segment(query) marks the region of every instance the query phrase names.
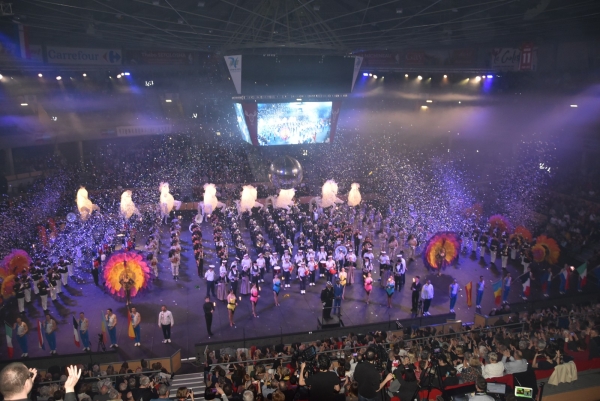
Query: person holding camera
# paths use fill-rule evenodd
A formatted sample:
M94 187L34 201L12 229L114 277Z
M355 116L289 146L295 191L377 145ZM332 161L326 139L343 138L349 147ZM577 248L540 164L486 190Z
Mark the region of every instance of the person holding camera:
M301 363L299 382L300 386L310 386L309 401L327 401L332 399L340 390L340 380L337 374L329 370L331 362L328 356L323 354L317 355L317 366L319 370L318 373L312 375L305 379L305 374L306 362Z
M186 401L188 398L192 401L194 401L194 394L192 389L188 389L187 387L179 387L176 393L176 397L175 397L177 401Z
M375 401L378 397L378 392L390 381L395 377L390 372L382 382L381 376L376 366L375 366L377 359L377 350L373 347L369 347L364 355L365 362L360 363L356 366L353 377L358 383L358 397L359 401Z

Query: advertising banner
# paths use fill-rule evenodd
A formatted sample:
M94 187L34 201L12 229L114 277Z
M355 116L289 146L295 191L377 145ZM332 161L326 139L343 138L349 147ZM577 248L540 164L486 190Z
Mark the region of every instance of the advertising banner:
M190 65L194 63L194 53L190 52L161 50L157 51L148 51L126 50L125 53L125 63L131 65Z
M46 60L48 64L66 64L89 65L122 65L122 51L119 49L100 49L78 48L47 46L46 49Z

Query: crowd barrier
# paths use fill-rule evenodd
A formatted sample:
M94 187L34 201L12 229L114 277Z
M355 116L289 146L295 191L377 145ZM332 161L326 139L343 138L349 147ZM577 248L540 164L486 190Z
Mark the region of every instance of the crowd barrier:
M50 357L46 357L30 358L25 360L21 360L26 366L37 369L39 374L44 374L51 368L56 366L63 367L71 365L99 365L101 371L106 369L109 365L113 365L117 372L123 362L128 362L129 368L134 371L141 366L141 359L129 360L125 361L119 360L119 354L115 349L111 349L104 352L83 353L64 355L57 355ZM160 362L162 367L173 373L178 371L181 367L181 350L178 350L169 357L144 358L150 368L155 362ZM0 362L0 369L13 361L8 360Z

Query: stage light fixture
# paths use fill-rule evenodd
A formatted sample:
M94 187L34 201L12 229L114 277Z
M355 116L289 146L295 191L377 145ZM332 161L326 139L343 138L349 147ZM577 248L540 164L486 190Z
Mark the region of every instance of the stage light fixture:
M424 110L428 108L428 106L426 105L422 105L421 108L422 109Z
M87 74L85 73L82 74L83 77L87 77Z
M458 101L458 104L461 104L461 101Z
M369 76L369 74L365 72L364 74L363 72L363 76L366 76L364 77Z
M481 81L481 77L479 76L478 75L475 79L476 82L480 82Z
M118 78L120 79L122 75L120 74L118 74L117 77Z
M427 103L431 103L434 101L430 100L426 100Z
M63 78L61 76L57 76L56 79L57 80L59 81Z
M38 77L42 78L44 76L42 75L44 74L40 73L39 72Z
M0 74L0 81L3 77L2 74Z
M373 78L376 79L377 79L377 75L373 75Z
M574 104L571 104L570 107L573 108L578 108L578 105Z
M418 80L422 80L423 78L420 74L418 77Z
M22 103L19 105L24 106L28 106L28 103Z
M407 74L404 75L406 79L407 78L410 76Z
M129 72L125 72L121 74L125 76L130 76L130 73Z
M301 98L297 98L296 101L301 102L302 102L302 99Z
M222 135L221 134L221 132L217 131L216 134L218 136Z
M371 76L374 74L370 73L367 75Z
M493 75L487 75L487 78L491 79L492 77L493 79Z
M481 78L484 79L487 77L484 75L482 75Z
M170 99L166 99L165 102L170 103L173 101Z
M447 75L444 75L443 78L446 79L447 77Z

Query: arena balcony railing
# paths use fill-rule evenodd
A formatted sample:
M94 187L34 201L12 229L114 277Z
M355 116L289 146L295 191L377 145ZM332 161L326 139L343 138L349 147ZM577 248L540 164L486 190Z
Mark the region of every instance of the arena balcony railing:
M381 344L387 352L394 346L397 341L404 340L405 343L412 342L420 345L433 339L446 337L451 338L460 338L464 335L480 332L486 332L490 330L512 329L514 333L522 333L525 329L525 322L518 322L502 325L464 330L459 332L434 334L429 336L417 337L407 339L401 338L395 338L395 342L385 342ZM212 368L216 366L223 366L229 364L248 364L257 365L263 363L271 363L276 359L282 359L285 361L291 360L294 355L284 354L281 356L258 359L254 359L250 358L243 361L233 360L226 362L217 363L207 365ZM317 351L315 355L323 354L327 355L344 353L346 357L359 352L359 350L368 348L373 345L365 345L363 346L337 349L321 351ZM299 344L308 347L315 345L315 340L311 342L304 342ZM403 330L402 329L394 331L389 331L386 333L396 333ZM433 326L423 326L418 329L423 329L427 327L435 327ZM404 349L411 349L409 347ZM269 366L264 367L269 368Z

